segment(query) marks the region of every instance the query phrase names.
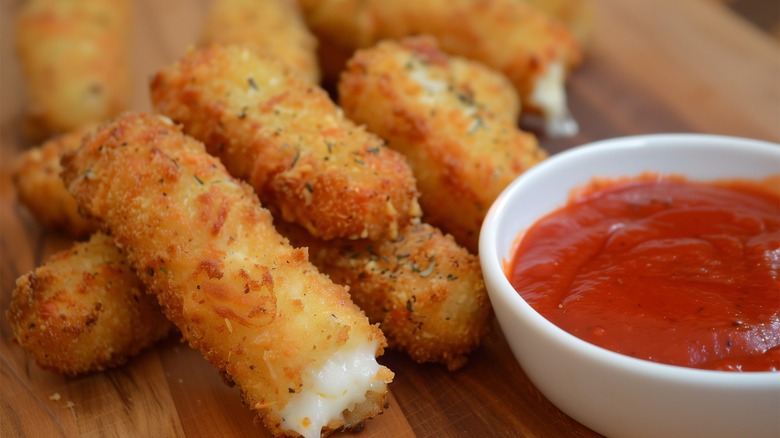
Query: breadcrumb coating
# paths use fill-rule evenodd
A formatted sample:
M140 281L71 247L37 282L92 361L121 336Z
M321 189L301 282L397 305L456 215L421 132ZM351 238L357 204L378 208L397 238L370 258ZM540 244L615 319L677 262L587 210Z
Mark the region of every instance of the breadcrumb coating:
M121 365L171 332L174 326L165 318L155 297L147 294L143 285L114 244L113 239L102 233L95 233L88 242L77 243L71 248L55 254L41 266L18 278L6 316L13 331L14 339L40 367L58 373L74 375L103 370Z
M592 31L595 24L595 10L592 0L524 0L530 5L564 25L578 41L583 48L586 48L591 38Z
M371 48L359 50L350 61L339 83L340 104L348 116L388 141L388 146L404 154L412 167L421 195L420 199L425 221L453 235L456 241L474 253L478 252L478 237L484 216L500 192L520 174L548 156L533 135L519 130L513 122L496 116L473 95L459 86L452 73L452 63L446 54L439 50L433 39L421 37L400 41L386 40Z
M81 144L81 140L94 125L88 125L65 134L58 135L39 146L28 149L21 154L15 164L12 177L16 193L19 200L45 228L52 231L63 232L75 238L86 238L98 229L98 224L80 214L76 201L65 187L60 176L61 169L60 158L64 153L77 149Z
M388 341L389 348L404 352L415 361L421 363L433 362L445 364L449 370L456 370L465 365L470 354L476 350L487 333L492 312L478 259L456 243L452 237L427 224L417 223L404 228L396 239L383 241L353 240L339 240L323 241L310 235L303 229L291 224L277 223L278 228L294 245L308 247L311 261L336 283L347 285L354 302L364 310L371 321L379 324Z
M347 119L324 91L290 73L275 59L238 46L215 46L190 52L174 65L159 72L151 84L151 97L156 110L183 125L185 132L204 142L211 153L220 158L232 175L249 182L255 189L263 203L277 208L284 219L302 225L313 234L325 239L340 237L377 239L396 237L399 228L420 215L417 189L411 169L403 156L386 147L383 140Z
M332 357L371 347L372 358L382 354L386 341L378 327L370 324L364 313L351 301L346 288L335 284L308 262L306 250L293 248L274 228L271 216L260 204L251 187L231 177L219 160L206 152L203 144L183 134L169 119L130 112L105 125L86 140L83 147L63 158L63 179L82 209L102 221L148 289L157 296L167 317L178 327L185 340L241 390L243 400L274 435L294 435L281 412L298 397L315 396L311 381ZM393 372L378 364L375 374L367 375L371 387L322 425L325 432L342 428L353 428L382 411L387 384L393 379ZM302 414L305 421L319 414L317 405Z
M18 54L27 87L30 136L34 139L44 139L54 134L70 132L88 123L98 123L127 109L130 100L131 54L132 3L128 0L87 0L69 1L47 0L30 0L24 2L17 16L15 40Z
M516 0L301 0L300 2L306 21L313 33L327 44L353 51L359 48L366 48L386 39L396 39L417 35L429 35L435 37L445 52L479 61L503 73L511 80L521 97L524 108L535 111L543 110L532 97L537 80L546 74L551 65L559 64L567 73L582 61L582 48L565 27L525 2Z
M320 75L316 53L317 41L306 26L296 2L291 0L212 0L205 21L201 44L205 46L216 44L231 44L244 45L276 57L308 81L314 84L319 83Z

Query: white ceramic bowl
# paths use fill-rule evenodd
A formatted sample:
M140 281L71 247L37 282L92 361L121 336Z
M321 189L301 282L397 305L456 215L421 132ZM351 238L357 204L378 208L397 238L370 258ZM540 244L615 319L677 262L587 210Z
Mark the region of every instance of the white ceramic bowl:
M588 182L593 177L632 176L647 172L684 175L690 180L741 178L758 179L780 173L780 145L740 138L690 134L663 134L618 138L578 147L553 156L522 175L501 194L489 211L481 231L480 258L489 294L499 323L516 358L530 379L549 400L574 419L602 434L613 437L780 437L780 372L743 373L703 370L660 364L629 357L589 344L552 324L528 305L512 287L502 268L510 259L517 236L543 215L565 204L572 189Z

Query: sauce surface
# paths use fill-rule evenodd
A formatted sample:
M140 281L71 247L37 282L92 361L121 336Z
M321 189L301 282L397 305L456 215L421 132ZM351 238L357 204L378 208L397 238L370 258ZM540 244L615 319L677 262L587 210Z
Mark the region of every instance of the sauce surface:
M509 281L529 304L556 325L585 341L625 355L662 363L697 368L734 371L780 371L780 196L743 184L701 184L674 179L662 180L645 178L611 184L597 191L582 194L566 206L542 219L525 232L510 266Z

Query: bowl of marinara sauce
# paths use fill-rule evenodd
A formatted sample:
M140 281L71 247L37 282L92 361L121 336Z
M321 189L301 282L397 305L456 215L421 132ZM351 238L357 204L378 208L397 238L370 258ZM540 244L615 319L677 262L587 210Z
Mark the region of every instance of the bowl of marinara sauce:
M493 308L510 347L527 376L546 397L568 415L601 434L614 437L703 436L780 437L780 144L733 137L691 134L662 134L618 138L584 145L553 156L524 173L501 194L488 212L481 231L479 256Z

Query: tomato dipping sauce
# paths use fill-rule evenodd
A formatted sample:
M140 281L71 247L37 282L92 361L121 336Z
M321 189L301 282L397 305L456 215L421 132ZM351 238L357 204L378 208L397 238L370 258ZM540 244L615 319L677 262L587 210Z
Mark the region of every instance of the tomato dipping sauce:
M591 188L580 192L564 207L544 217L524 233L509 267L508 277L513 286L532 307L557 326L590 343L632 357L678 366L727 371L780 371L780 195L745 182L695 183L678 178L649 175L631 180L593 183Z

